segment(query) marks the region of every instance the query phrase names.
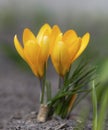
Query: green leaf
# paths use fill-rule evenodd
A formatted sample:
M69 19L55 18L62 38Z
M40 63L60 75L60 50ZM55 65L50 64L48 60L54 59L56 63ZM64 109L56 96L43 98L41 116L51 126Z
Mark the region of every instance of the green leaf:
M107 116L108 100L108 89L106 89L106 90L103 94L102 98L101 99L101 104L99 112L98 121L97 130L104 130L105 124L105 120Z
M97 130L97 98L96 91L94 83L94 82L93 80L92 89L92 96L93 110L93 130Z
M47 98L47 102L49 102L50 101L52 97L51 84L50 82L46 81L46 88Z
M56 94L48 103L49 106L53 106L53 110L56 111L56 110L59 111L58 114L60 116L63 118L67 117L68 113L67 109L68 109L70 101L69 98L73 96L71 95L77 94L77 98L76 98L74 103L72 107L72 109L82 100L83 100L92 89L90 87L89 83L93 80L94 80L96 76L95 75L96 68L89 65L89 63L85 62L80 62L79 65L78 65L74 68L75 67L71 66L69 71L64 78L64 81L62 87L60 83L60 87L58 92ZM62 102L64 103L61 103ZM58 109L59 108L61 109Z

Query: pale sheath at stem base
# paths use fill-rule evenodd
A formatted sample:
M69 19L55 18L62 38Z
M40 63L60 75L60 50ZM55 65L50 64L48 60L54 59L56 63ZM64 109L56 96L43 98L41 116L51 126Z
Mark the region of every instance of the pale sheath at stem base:
M47 118L49 109L48 110L48 106L45 104L41 104L40 107L39 112L37 116L37 121L40 122L45 122Z

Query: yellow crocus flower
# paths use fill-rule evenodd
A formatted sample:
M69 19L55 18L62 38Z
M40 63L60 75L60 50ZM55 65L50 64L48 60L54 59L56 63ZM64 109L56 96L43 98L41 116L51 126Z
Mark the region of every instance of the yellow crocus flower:
M74 60L78 58L85 49L87 46L90 38L90 34L88 33L87 33L82 37L78 37L75 31L74 30L70 30L66 31L63 35L62 33L57 25L53 26L52 30L51 39L53 39L51 43L51 50L50 48L51 52L50 51L51 55L51 59L54 66L57 72L60 76L64 76L69 69L71 64L72 64ZM56 34L56 38L55 36Z
M39 31L38 35L36 37L28 28L24 29L23 36L23 47L20 43L17 37L17 35L14 36L14 43L15 47L19 54L28 64L32 70L34 74L38 77L42 77L44 74L44 67L48 59L50 51L50 47L49 42L50 42L49 38L50 40L50 35L52 30L50 26L48 24L44 24L46 25L43 25Z

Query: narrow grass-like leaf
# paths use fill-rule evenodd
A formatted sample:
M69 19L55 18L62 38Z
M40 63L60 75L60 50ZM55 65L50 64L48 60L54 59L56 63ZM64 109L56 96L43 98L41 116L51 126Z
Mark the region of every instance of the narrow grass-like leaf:
M93 111L93 130L97 130L97 98L96 91L95 87L94 82L93 80L92 89L92 97Z
M103 96L101 100L101 104L99 113L98 120L97 130L104 130L105 124L105 120L107 116L108 100L108 89L106 89L105 94L104 92Z
M96 68L89 66L87 62L83 62L83 63L81 62L77 67L76 66L74 71L71 65L71 67L69 71L64 78L64 83L57 93L48 103L49 106L53 106L53 110L58 112L56 113L59 113L59 117L60 116L63 118L67 116L68 114L68 109L70 102L71 97L76 94L78 95L77 98L76 100L75 98L74 104L72 104L73 106L72 107L73 109L75 104L75 106L91 91L91 87L90 89L88 83L93 80L95 76L94 77L95 73L95 70Z

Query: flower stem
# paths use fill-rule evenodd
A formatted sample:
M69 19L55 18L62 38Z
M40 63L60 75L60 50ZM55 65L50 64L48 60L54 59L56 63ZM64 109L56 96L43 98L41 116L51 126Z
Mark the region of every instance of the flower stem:
M41 91L40 103L43 104L44 100L44 90L45 92L43 84L43 79L41 77L40 81Z
M47 104L46 106L45 98L46 100L45 94L46 80L46 65L45 63L44 70L44 76L43 77L38 80L40 80L41 94L40 101L40 105L39 112L37 116L37 121L40 122L45 122L47 118L48 113L48 109L49 111Z
M38 80L40 80L41 93L40 103L43 104L44 104L45 92L45 88L46 76L46 64L44 67L44 76Z
M58 88L61 89L63 87L64 79L63 77L59 76L59 81Z

